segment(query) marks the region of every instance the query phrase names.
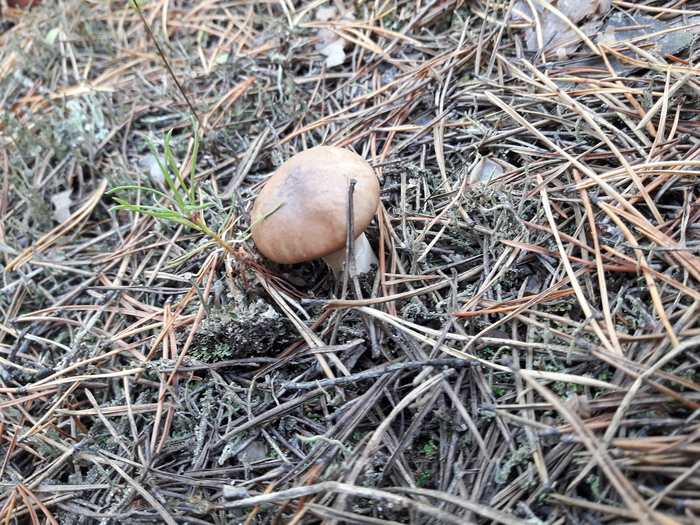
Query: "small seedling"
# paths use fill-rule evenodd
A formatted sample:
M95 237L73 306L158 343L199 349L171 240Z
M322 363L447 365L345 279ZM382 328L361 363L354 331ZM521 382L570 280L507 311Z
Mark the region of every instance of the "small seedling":
M223 238L224 228L233 212L233 204L227 217L218 231L213 231L207 224L203 212L215 203L206 201L202 192L197 190L195 177L199 140L196 124L193 119L194 141L191 168L188 181L183 175L178 167L170 146L172 130L164 134L164 160L160 158L152 141L143 135L156 161L166 183L172 192L172 196L153 188L135 185L120 186L105 192L109 195L126 190L137 190L151 195L154 204L132 204L118 197L113 197L119 204L111 208L110 211L124 210L139 213L186 226L209 236L213 240L179 258L175 262L180 261L217 243L232 256L238 258L239 254L230 243ZM283 203L279 203L273 210L261 217L235 239L233 244L245 241L251 228L257 223L276 211Z

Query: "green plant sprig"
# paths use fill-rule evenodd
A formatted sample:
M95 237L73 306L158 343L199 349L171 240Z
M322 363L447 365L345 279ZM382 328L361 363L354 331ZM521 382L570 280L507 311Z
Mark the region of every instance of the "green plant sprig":
M150 216L189 227L209 236L212 241L178 258L176 262L187 258L214 244L218 244L232 256L238 259L238 253L231 244L223 238L223 230L233 211L233 206L218 232L213 231L207 224L202 212L215 204L211 202L205 202L201 190L197 196L195 179L199 140L196 123L193 119L194 143L189 181L185 180L178 166L170 145L172 130L164 134L164 161L160 158L152 141L144 135L145 139L172 194L170 195L156 189L138 185L125 185L114 188L106 192L107 196L123 190L138 190L150 195L154 201L153 205L130 203L118 197L112 197L119 205L111 207L110 211L124 210ZM257 220L236 238L233 242L238 243L244 242L253 226L276 211L282 204L281 202L277 207ZM168 202L172 207L167 206Z

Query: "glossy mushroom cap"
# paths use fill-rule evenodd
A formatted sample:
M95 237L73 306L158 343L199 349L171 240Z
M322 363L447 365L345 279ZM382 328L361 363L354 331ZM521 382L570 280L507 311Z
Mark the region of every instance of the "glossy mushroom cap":
M281 203L285 203L279 209L252 227L252 236L260 252L273 261L284 264L293 264L335 254L336 259L343 259L347 234L348 195L350 180L356 179L353 200L354 234L356 238L362 234L373 218L379 203L379 182L371 166L357 154L343 148L320 146L298 153L281 165L268 181L256 199L252 212L252 222L268 213ZM336 274L339 268L333 267Z

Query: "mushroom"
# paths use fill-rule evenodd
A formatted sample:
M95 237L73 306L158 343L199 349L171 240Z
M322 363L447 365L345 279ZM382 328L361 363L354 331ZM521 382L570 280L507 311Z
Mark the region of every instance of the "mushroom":
M7 0L7 4L9 8L15 8L30 9L40 4L44 0Z
M379 203L379 182L371 166L359 155L343 148L319 146L298 153L282 164L269 179L255 201L252 211L252 236L260 252L272 261L283 264L292 264L323 257L337 277L345 261L348 230L349 181L356 180L353 194L354 256L354 266L356 274L366 273L378 261L364 233L375 214Z

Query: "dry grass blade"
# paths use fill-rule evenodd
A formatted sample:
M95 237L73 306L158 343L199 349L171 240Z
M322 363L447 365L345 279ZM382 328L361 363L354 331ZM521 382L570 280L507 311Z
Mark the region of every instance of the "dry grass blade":
M559 234L559 229L554 219L551 208L549 198L546 191L541 190L541 197L544 209L552 232L561 255L561 259L564 266L570 282L577 296L578 302L585 314L587 318L593 318L594 313L581 287L572 267ZM607 350L621 356L622 354L619 348L615 348L607 336L594 320L592 325L598 337ZM538 183L542 184L542 179L538 175Z
M664 310L659 293L654 280L648 271L643 270L652 300L655 304L656 310L663 324L667 331L671 341L674 345L678 345L678 340ZM616 215L616 210L602 205L601 207L622 231L630 244L637 247L637 243L631 232L625 225ZM644 254L637 249L636 254L639 261L640 267L649 267Z
M152 508L158 512L158 514L162 520L170 525L176 525L177 522L166 508L147 490L140 484L130 476L112 460L106 457L102 457L101 460L108 465L127 482L130 487L140 494L142 498L150 504Z
M593 434L584 426L578 416L569 410L547 389L541 386L531 375L529 371L519 370L518 372L529 385L536 390L559 412L575 427L578 436L595 459L597 465L603 470L614 487L618 490L626 505L640 523L649 523L657 518L640 495L627 480L615 464L611 456L600 445Z
M91 198L64 223L55 228L50 232L36 242L32 247L27 249L6 266L6 271L13 271L32 259L36 253L40 253L51 247L65 236L87 218L93 210L99 203L107 187L108 183L105 179L96 189Z
M256 496L225 505L229 507L245 507L306 496L319 493L335 493L364 498L415 510L422 515L440 522L457 525L468 525L470 521L443 511L433 506L422 503L403 496L386 491L335 482L323 482L314 485L281 491L268 495ZM512 523L525 523L519 520Z

